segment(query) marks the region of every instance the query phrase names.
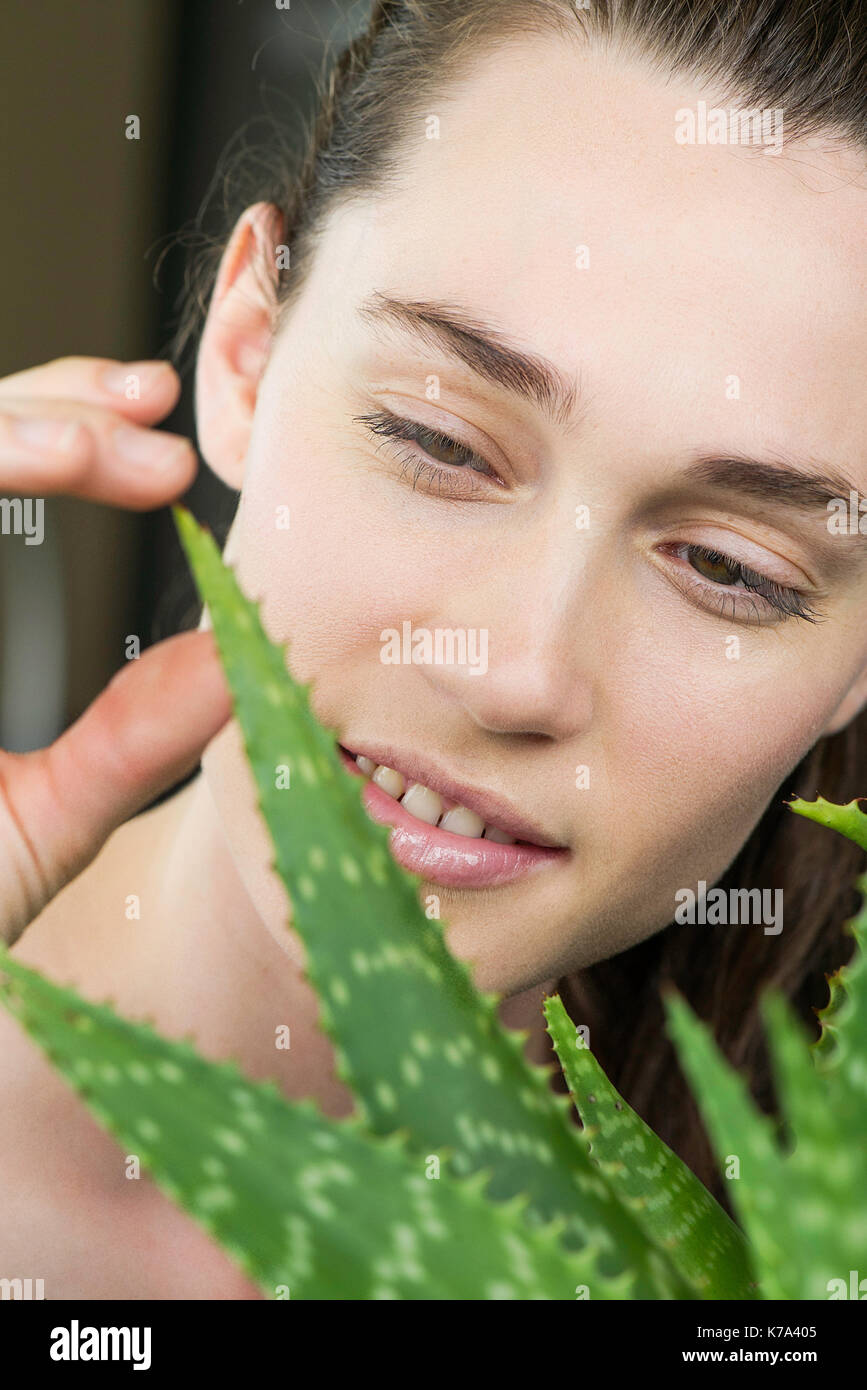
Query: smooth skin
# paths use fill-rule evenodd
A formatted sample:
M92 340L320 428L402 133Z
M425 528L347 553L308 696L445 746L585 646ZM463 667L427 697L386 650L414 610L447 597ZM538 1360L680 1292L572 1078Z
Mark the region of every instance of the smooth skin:
M197 426L203 457L242 497L226 550L275 639L289 640L293 675L312 681L315 712L351 748L385 741L429 754L461 780L505 795L571 851L567 862L496 891L438 889L450 947L473 967L478 985L504 994L503 1019L534 1026L533 1049L542 1045L538 1002L555 975L624 950L672 921L677 889L715 882L733 860L780 784L820 735L846 726L867 698L865 541L830 538L824 519L688 481L697 454L800 460L793 467L840 471L867 495L864 158L824 140L773 156L742 148L678 146L673 112L716 94L678 79L667 84L641 64L541 38L509 42L436 103L441 138L409 147L403 179L384 196L347 206L332 216L307 285L275 340L269 270L284 229L276 209L257 203L241 217L224 255L196 365ZM248 773L205 631L159 647L125 673L68 740L72 750L4 764L12 827L13 928L106 843L93 862L35 919L14 950L20 958L172 1036L192 1034L207 1057L234 1057L251 1077L273 1077L287 1096L315 1095L328 1115L348 1114L352 1099L335 1077L283 889L273 875ZM147 1182L124 1179L121 1156L5 1014L0 1017L0 1105L16 1122L3 1128L0 1180L17 1204L0 1237L0 1271L46 1278L48 1297L257 1297L233 1266ZM580 408L567 426L457 365L430 344L371 332L356 309L374 291L462 306L581 384ZM371 438L353 417L384 407L457 437L503 480L499 489L478 469L475 493L462 500L412 482L418 450ZM121 409L98 394L95 364L76 358L5 382L3 409L82 419ZM489 674L380 662L380 633L409 619L415 627L485 627L490 639ZM823 614L819 624L778 616L713 584L671 548L702 543L803 592ZM123 505L158 505L186 486L187 474L129 483L110 449L75 473ZM157 809L125 819L205 747L202 776ZM36 491L63 486L69 470L47 457ZM85 757L98 772L91 792L74 773ZM274 1050L277 1024L291 1024L292 1050ZM141 897L141 921L127 921L123 907L130 893ZM589 507L590 527L575 531L578 505ZM575 767L590 768L590 787L576 789ZM18 482L29 464L4 454ZM589 269L576 264L576 246L589 247ZM288 505L291 531L275 524Z

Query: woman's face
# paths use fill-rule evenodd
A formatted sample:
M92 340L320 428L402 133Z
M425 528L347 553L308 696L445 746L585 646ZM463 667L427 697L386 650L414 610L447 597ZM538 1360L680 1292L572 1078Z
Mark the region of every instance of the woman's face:
M313 682L316 713L354 753L383 752L504 800L560 853L506 882L453 881L460 861L432 851L424 893L437 895L451 950L473 965L479 986L507 994L621 951L672 921L678 890L714 882L729 866L779 786L822 732L846 724L864 700L867 534L832 534L819 474L833 474L828 496L867 495L865 236L867 205L861 160L816 143L783 151L677 142L675 112L714 94L549 38L510 42L420 115L398 186L332 215L311 275L272 348L257 396L250 341L267 328L267 305L256 308L242 256L216 297L200 353L197 402L204 457L243 493L228 549L272 636L289 642L293 675ZM209 748L204 767L238 867L262 915L278 934L283 929L236 730L230 727ZM384 632L475 633L477 663L384 662ZM382 431L390 414L457 441L399 439ZM435 313L472 325L464 337L432 327ZM543 363L565 399L542 388ZM474 338L497 332L502 354ZM234 292L246 306L232 319Z

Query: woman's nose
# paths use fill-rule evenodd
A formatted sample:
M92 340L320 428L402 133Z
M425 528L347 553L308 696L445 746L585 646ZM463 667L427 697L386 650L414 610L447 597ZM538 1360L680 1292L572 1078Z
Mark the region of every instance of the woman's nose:
M494 732L534 734L562 740L574 737L587 729L592 716L593 691L602 649L599 615L582 579L585 568L582 556L568 553L558 561L550 553L544 566L532 555L522 564L511 565L505 556L496 573L474 581L471 591L449 597L437 620L441 632L463 632L463 641L440 641L440 652L466 659L437 662L435 640L427 645L434 658L418 665L423 677L441 694L461 704L478 725ZM458 628L458 619L479 624L473 628Z

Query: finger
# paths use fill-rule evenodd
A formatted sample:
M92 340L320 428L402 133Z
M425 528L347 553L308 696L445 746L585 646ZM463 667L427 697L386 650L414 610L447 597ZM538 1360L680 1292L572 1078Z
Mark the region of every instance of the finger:
M4 822L0 853L2 916L1 935L11 944L54 895L92 861L113 830L196 767L205 747L230 717L231 702L211 632L184 633L150 648L140 659L128 662L91 706L51 747L31 754L0 754L0 818Z
M158 421L170 413L177 403L181 390L180 378L171 363L163 360L138 361L126 363L106 358L71 356L53 360L0 379L0 409L5 398L38 400L45 399L81 401L115 411L141 423Z
M0 491L33 497L64 493L95 501L137 509L153 508L182 493L192 482L199 462L191 442L182 436L136 424L114 412L79 402L5 397L0 400Z

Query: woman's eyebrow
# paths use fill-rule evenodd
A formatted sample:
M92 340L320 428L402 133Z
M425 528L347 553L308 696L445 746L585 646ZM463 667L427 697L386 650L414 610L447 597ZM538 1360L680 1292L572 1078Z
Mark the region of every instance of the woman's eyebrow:
M738 493L742 496L795 510L821 510L827 513L829 503L842 501L849 507L852 492L860 500L860 494L853 481L832 470L821 473L810 471L810 466L793 461L762 461L735 454L728 456L703 455L685 469L681 476L686 481Z
M358 314L376 325L392 326L415 335L468 366L473 372L500 388L510 391L537 406L561 429L574 427L578 423L575 414L580 392L576 380L568 377L547 359L520 349L500 332L477 318L466 308L437 301L405 300L376 291L358 305Z

